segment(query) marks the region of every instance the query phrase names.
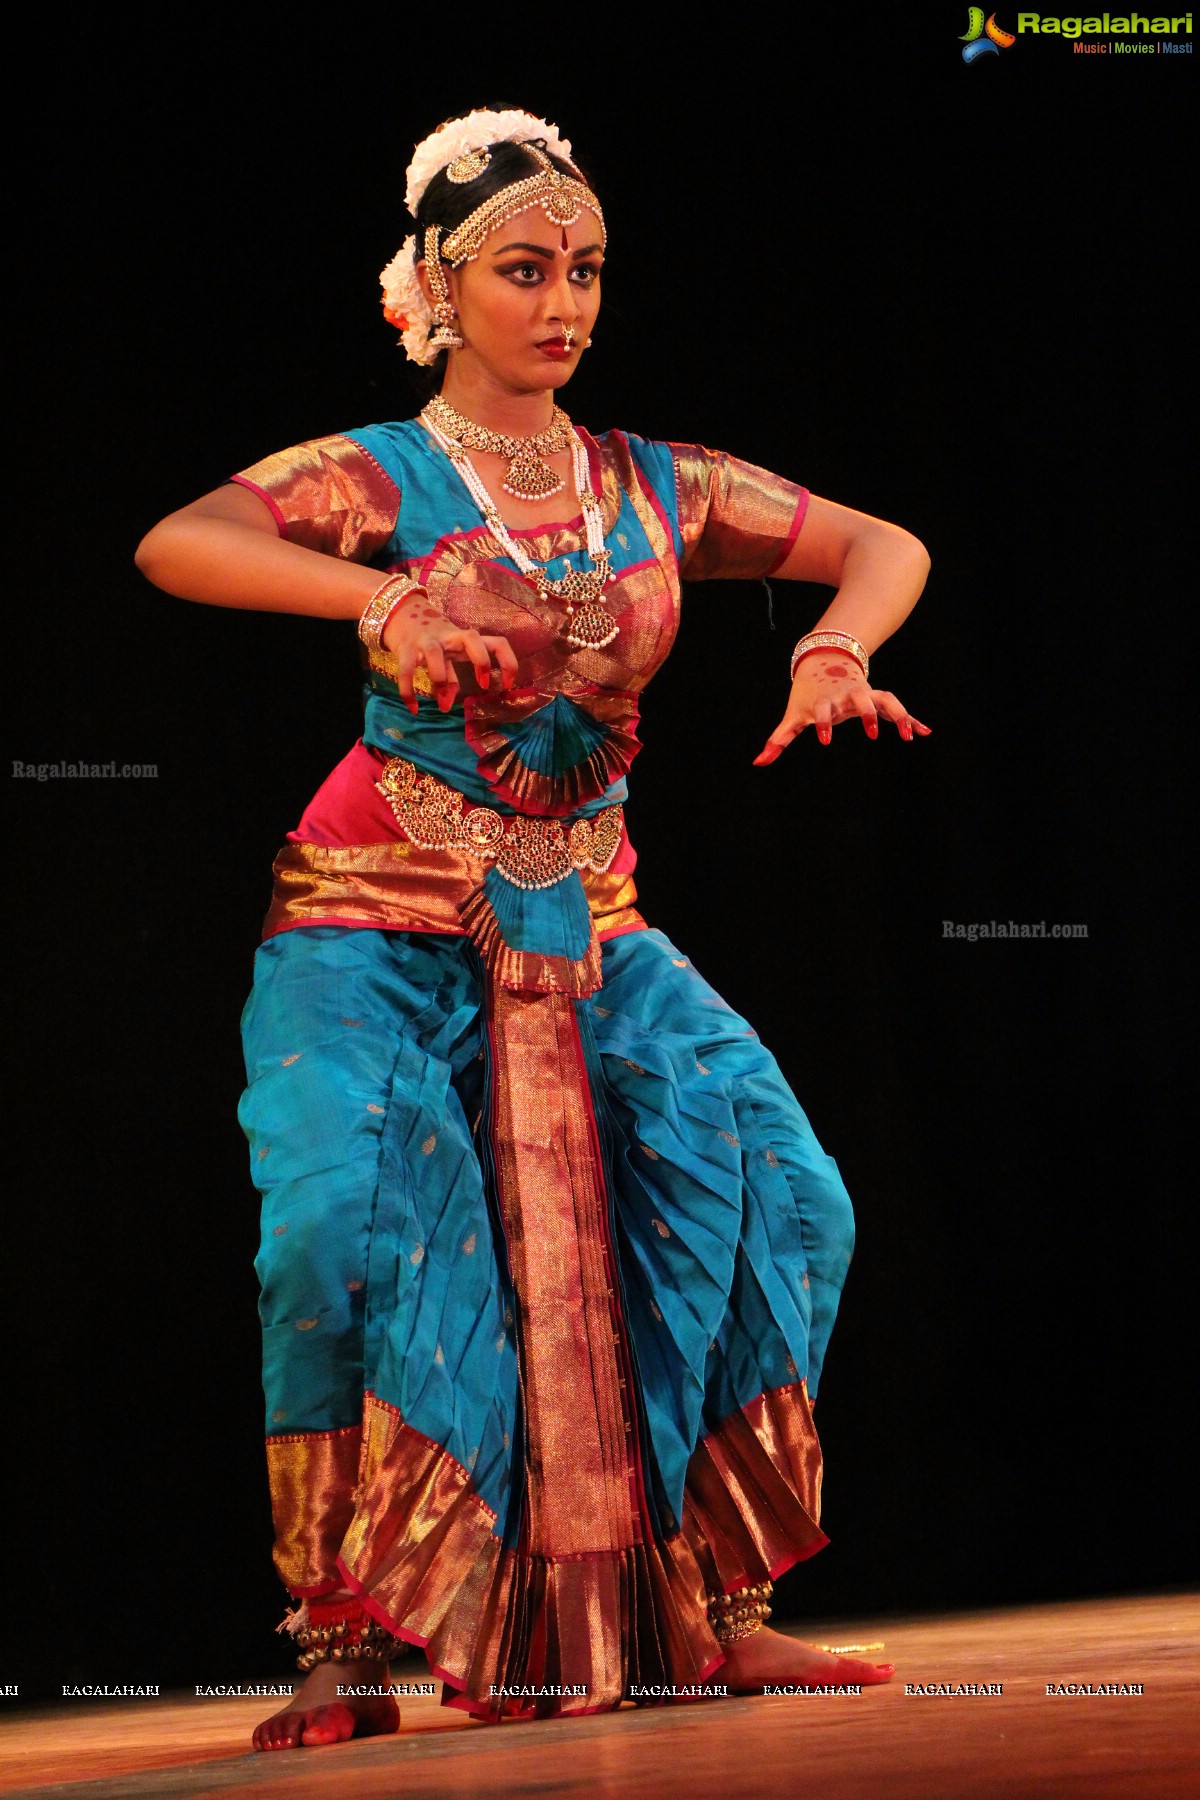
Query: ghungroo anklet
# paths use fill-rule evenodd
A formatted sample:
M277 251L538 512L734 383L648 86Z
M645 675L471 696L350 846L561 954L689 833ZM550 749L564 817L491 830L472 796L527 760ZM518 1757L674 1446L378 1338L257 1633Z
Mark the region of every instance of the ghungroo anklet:
M276 1629L292 1636L300 1652L296 1658L297 1668L306 1674L322 1662L387 1661L400 1650L400 1642L393 1634L368 1616L358 1601L340 1600L335 1602L305 1601L297 1611L290 1612Z
M768 1580L761 1583L740 1588L729 1594L710 1596L708 1606L709 1623L719 1643L726 1646L739 1642L762 1628L772 1613L769 1601L773 1591L773 1584Z

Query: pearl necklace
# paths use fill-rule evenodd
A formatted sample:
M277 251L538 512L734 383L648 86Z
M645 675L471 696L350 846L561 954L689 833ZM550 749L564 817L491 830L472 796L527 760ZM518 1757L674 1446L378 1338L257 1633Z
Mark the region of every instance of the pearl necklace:
M593 567L587 570L568 569L565 575L554 580L546 576L544 566L533 561L513 538L462 444L441 431L426 408L421 416L422 422L447 456L470 493L493 536L520 571L535 586L542 602L557 600L568 609L561 636L576 649L601 649L617 638L619 627L602 601L602 590L612 578L611 553L604 544L602 503L592 489L586 449L576 433L570 427L570 448L576 493L585 522L587 553Z

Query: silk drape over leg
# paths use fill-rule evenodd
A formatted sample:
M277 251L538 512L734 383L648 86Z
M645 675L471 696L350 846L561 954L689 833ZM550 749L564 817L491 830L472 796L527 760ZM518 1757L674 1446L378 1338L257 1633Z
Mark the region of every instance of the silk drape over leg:
M587 1001L496 990L462 937L317 928L283 933L263 946L245 1024L250 1085L242 1109L264 1202L262 1277L268 1438L280 1573L293 1593L316 1593L344 1578L485 1717L530 1706L488 1694L494 1683L585 1684L586 1696L539 1698L532 1711L583 1710L617 1702L630 1681L691 1681L720 1659L704 1615L704 1585L773 1573L819 1547L820 1454L809 1411L853 1238L846 1190L767 1050L659 931L635 931L602 944L604 986ZM571 1498L596 1432L597 1473Z

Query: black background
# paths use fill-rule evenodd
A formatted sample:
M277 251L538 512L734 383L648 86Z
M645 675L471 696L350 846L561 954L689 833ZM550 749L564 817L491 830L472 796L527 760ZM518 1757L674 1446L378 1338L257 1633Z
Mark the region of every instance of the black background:
M581 423L716 444L917 532L934 558L927 595L871 671L935 729L923 743L841 727L827 749L809 734L766 771L750 763L782 711L790 646L826 604L821 590L775 584L773 630L761 586L718 582L688 590L678 648L649 693L629 815L644 915L667 931L775 1050L856 1201L861 1239L820 1395L830 1549L780 1584L784 1616L878 1615L1173 1586L1193 1575L1178 1466L1194 1307L1183 1225L1181 754L1187 707L1179 622L1192 585L1178 457L1191 352L1178 271L1186 234L1180 141L1191 59L1078 55L1066 41L1031 38L967 68L958 45L965 7L796 10L772 30L756 12L709 33L689 7L595 14L353 11L308 35L287 12L163 39L109 18L34 61L10 215L19 429L10 511L9 718L15 760L157 763L153 781L11 781L6 888L18 1105L11 1137L8 1426L23 1524L9 1546L29 1623L8 1661L24 1695L67 1681L227 1682L284 1672L261 1440L254 1277L256 1201L234 1112L242 1081L237 1026L278 842L359 729L357 661L349 627L176 603L140 580L131 553L153 520L279 446L416 410L375 279L406 233L402 175L414 141L450 113L495 98L558 120L604 197L611 241L600 327L568 402ZM942 920L1086 923L1085 942L945 941Z

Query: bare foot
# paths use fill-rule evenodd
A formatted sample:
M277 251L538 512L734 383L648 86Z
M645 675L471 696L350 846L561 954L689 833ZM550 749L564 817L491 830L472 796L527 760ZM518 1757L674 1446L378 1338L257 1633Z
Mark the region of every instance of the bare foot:
M723 1685L736 1694L761 1693L766 1686L805 1686L882 1684L890 1680L895 1672L893 1663L874 1664L848 1655L829 1653L765 1627L729 1647L725 1663L709 1678L714 1685Z
M391 1684L390 1665L377 1659L363 1659L349 1663L328 1661L318 1664L306 1677L287 1706L258 1725L251 1740L254 1750L273 1750L330 1744L358 1737L398 1732L400 1715L395 1699L387 1691L365 1695L337 1695L338 1685L387 1690Z

